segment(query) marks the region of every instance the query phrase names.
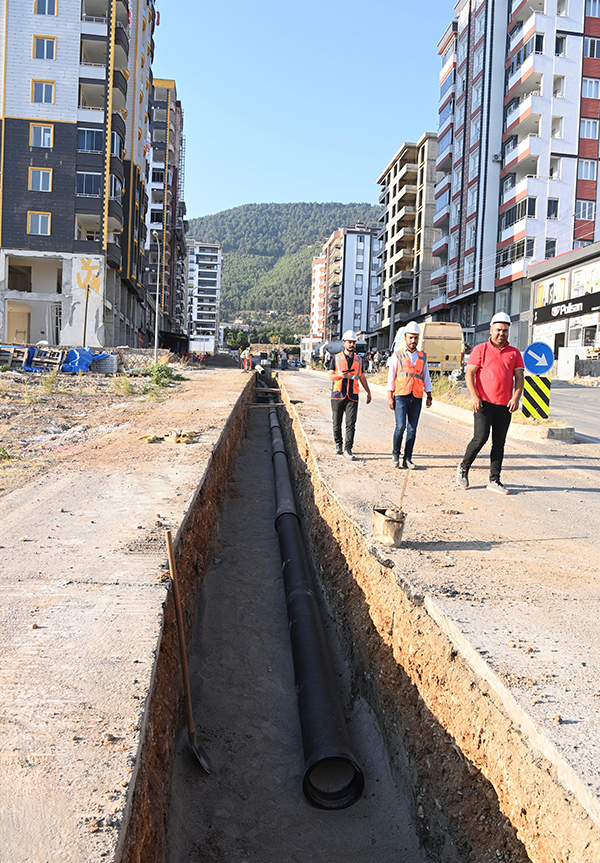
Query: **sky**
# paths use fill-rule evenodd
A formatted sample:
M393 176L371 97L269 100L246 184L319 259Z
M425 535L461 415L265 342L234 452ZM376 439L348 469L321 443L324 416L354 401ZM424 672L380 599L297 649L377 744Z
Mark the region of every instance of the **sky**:
M378 202L377 178L405 141L416 141L424 131L436 131L441 60L435 47L453 17L453 0L373 0L369 2L317 0L289 3L283 0L221 0L217 3L194 0L156 0L161 22L155 31L154 77L174 79L183 108L186 143L185 197L189 219L248 203L305 201Z

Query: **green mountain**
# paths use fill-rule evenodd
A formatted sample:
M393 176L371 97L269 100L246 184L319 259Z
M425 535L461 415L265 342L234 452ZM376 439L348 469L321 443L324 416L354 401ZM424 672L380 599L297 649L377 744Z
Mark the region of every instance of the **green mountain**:
M273 204L248 204L203 217L190 219L190 236L204 241L220 243L224 249L222 284L221 319L233 316L237 313L253 311L261 314L273 310L293 316L309 314L312 257L321 250L322 245L334 230L342 226L351 226L360 221L369 226L376 226L381 211L380 207L364 203L297 203Z

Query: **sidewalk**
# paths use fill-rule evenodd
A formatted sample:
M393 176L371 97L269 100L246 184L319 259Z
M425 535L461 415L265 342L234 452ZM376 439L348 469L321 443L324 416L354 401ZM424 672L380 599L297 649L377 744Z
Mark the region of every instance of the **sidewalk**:
M321 479L380 560L387 560L405 594L422 605L480 679L495 693L512 725L528 741L533 761L543 755L567 796L576 799L600 838L600 613L600 489L600 445L508 440L502 479L512 492L507 498L486 491L488 448L484 449L471 471L471 488L466 492L455 485L456 468L471 434L469 426L423 409L413 458L421 470L412 471L403 507L408 515L401 549L387 549L372 541L372 506L397 503L402 473L391 468L392 416L383 393L376 391L369 407L361 395L354 451L358 461L350 463L333 455L328 381L324 375L301 373L280 375L316 461ZM497 788L500 799L508 789Z

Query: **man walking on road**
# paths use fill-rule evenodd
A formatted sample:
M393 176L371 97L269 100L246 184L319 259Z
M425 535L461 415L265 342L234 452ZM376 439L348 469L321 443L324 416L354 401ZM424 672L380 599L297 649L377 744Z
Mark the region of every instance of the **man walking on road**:
M389 408L394 411L396 424L393 439L393 453L392 458L394 466L398 468L403 435L406 428L406 438L402 468L414 469L416 466L412 460L418 422L422 406L423 392L427 394L425 407L430 408L432 403L432 389L426 353L417 350L420 331L418 324L410 321L400 336L396 349L389 362L387 387Z
M350 460L355 460L352 450L354 441L355 427L358 410L360 383L367 393L366 404L371 403L371 394L367 379L363 371L361 358L355 354L357 336L353 331L349 330L342 335L343 351L337 354L331 359L329 369L329 376L332 382L331 400L335 451L337 455L343 455ZM345 444L343 447L342 426L342 419L345 415Z
M465 375L474 415L474 436L468 445L462 461L457 467L457 482L460 487L467 489L469 485L468 475L470 467L492 432L492 444L490 456L490 471L487 489L500 494L510 493L500 480L506 438L512 415L518 408L524 385L524 363L520 351L509 344L510 317L505 313L497 313L491 320L489 341L475 346L469 357Z

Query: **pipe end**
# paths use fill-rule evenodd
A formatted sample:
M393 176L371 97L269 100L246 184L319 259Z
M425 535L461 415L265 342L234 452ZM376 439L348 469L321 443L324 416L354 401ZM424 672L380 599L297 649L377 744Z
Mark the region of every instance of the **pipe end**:
M330 810L334 810L346 808L354 804L360 797L364 788L364 778L361 768L350 758L336 756L322 759L311 765L305 770L303 781L303 790L306 797L311 804L319 808Z

